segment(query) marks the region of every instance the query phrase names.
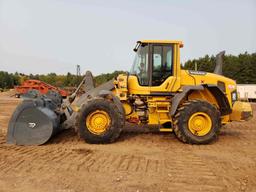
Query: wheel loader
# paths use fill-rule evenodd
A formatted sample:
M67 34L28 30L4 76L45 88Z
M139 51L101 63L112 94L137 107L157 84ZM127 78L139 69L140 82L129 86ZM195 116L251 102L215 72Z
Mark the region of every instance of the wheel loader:
M182 70L180 59L180 50L183 46L182 41L158 40L144 40L138 41L134 49L136 56L130 72L125 74L120 74L116 78L96 87L91 72L87 71L83 80L72 95L66 101L62 101L57 93L53 93L35 98L26 98L16 109L9 123L7 138L8 143L20 145L40 145L45 143L52 137L63 129L74 128L78 135L88 143L110 143L117 140L122 130L127 122L137 125L157 125L159 131L166 132L173 132L180 141L191 144L209 144L217 138L222 126L232 121L244 121L252 118L252 109L249 103L238 101L235 81L226 77L222 76L223 51L216 56L216 65L214 73L210 73L201 71ZM77 93L80 88L85 89L85 93L77 99L76 97Z

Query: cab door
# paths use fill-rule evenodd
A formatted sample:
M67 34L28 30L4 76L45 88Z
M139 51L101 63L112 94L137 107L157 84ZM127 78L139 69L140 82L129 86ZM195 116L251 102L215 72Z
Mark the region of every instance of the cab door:
M151 44L149 48L151 57L149 61L150 61L149 66L149 72L150 76L149 80L150 92L152 94L156 94L160 92L173 92L178 90L177 82L178 84L176 72L177 68L176 69L177 63L177 57L179 50L177 50L177 46L174 44Z

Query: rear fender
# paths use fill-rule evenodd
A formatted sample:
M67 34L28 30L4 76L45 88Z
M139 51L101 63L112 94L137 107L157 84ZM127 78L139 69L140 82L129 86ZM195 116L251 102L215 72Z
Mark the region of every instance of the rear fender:
M172 100L172 104L170 114L172 116L174 115L178 107L182 100L183 99L187 97L190 93L194 91L198 91L206 89L208 89L215 98L217 102L220 109L221 116L229 114L232 112L231 106L230 108L229 102L225 94L215 85L199 85L197 86L184 86L182 87L183 91L182 92L175 95Z
M199 86L183 86L182 89L183 91L181 93L177 93L172 99L172 104L170 114L172 116L174 115L178 107L182 100L183 99L192 91L198 90L202 90L205 88L201 85L197 85Z
M232 110L229 103L228 99L224 93L220 90L220 88L215 85L206 85L206 88L210 91L217 101L218 104L220 108L220 112L222 116L225 115L231 114Z

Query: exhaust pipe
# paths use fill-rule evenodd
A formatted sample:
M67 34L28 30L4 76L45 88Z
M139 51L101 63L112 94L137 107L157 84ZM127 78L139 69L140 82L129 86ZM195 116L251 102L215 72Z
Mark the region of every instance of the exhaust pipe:
M225 53L225 51L223 51L219 53L216 55L216 63L214 71L215 74L222 75L223 73L222 69L223 65L223 61Z

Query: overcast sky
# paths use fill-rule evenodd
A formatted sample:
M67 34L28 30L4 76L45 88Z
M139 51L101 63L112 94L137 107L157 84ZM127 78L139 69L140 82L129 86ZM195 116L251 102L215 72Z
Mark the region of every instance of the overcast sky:
M95 74L110 72L117 70L129 70L132 64L134 55L133 48L137 40L146 39L174 39L181 40L185 43L181 53L182 62L209 54L215 54L225 49L227 54L237 55L246 51L250 53L256 52L256 0L250 0L139 0L128 0L124 1L118 0L105 0L101 1L93 0L0 0L0 71L31 73L47 73L54 72L58 74L75 73L77 64L81 65L81 71L91 70Z

